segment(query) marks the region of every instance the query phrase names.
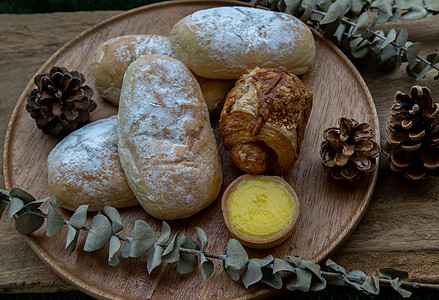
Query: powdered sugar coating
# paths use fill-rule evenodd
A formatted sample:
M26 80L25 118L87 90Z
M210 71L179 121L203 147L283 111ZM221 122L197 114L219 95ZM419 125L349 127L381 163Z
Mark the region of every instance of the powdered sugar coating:
M308 60L310 56L314 57L313 43L309 45L309 38L313 42L312 34L305 24L291 15L255 8L239 7L219 7L197 11L178 22L171 31L170 40L178 57L198 75L213 78L236 78L247 70L256 67L277 67L282 66L299 71L302 67L301 56L305 56L304 61ZM291 58L297 56L297 62L290 62ZM225 66L220 70L214 70L221 65ZM220 77L211 77L216 74ZM297 51L301 52L297 55Z
M222 181L215 172L220 170L218 152L209 120L207 108L197 81L190 71L180 62L170 57L157 55L149 55L140 58L131 64L125 75L119 107L119 153L121 162L129 184L140 203L149 214L161 219L172 219L190 216L208 205L216 198ZM210 191L204 190L213 185Z
M166 55L176 57L168 37L159 35L126 35L112 38L101 44L95 52L93 62L93 78L96 88L102 97L116 104L118 103L123 80L123 75L130 64L139 57L143 55L154 54Z
M100 209L106 205L117 207L131 206L138 204L127 183L118 158L117 145L118 138L117 127L117 118L114 116L109 118L96 121L85 126L71 133L56 145L49 154L48 159L49 186L52 193L58 196L60 205L66 208L74 210L81 204L91 204L90 209Z

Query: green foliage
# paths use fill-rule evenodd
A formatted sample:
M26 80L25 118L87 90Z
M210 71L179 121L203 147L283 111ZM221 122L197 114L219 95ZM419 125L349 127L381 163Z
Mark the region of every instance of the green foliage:
M162 223L161 233L157 240L153 229L145 222L137 219L134 224L133 237L126 237L117 235L123 228L122 221L119 213L115 208L106 207L92 218L90 225L86 226L88 205L82 205L74 212L68 221L64 220L60 212L55 208L56 199L52 198L37 200L27 193L19 189L15 189L10 192L0 190L0 210L2 214L9 204L8 218L12 220L13 216L16 216L15 224L18 231L23 234L29 234L40 228L47 219L46 236L52 236L60 232L62 227L66 224L67 228L65 251L69 255L75 250L79 234L82 230L87 234L84 246L84 251L98 251L108 244L108 264L112 266L118 265L120 261L119 252L123 258L138 257L147 253L147 269L149 274L163 262L172 263L177 263L176 271L181 274L185 274L195 271L199 266L202 277L204 281L208 280L214 269L212 258L223 260L223 269L231 279L236 281L240 279L246 288L256 284L263 283L275 289L281 289L284 285L288 291L319 291L325 289L327 284L325 276L329 276L332 280L338 284L348 285L367 294L376 295L380 292L380 285L386 285L391 287L403 297L409 297L412 293L402 288L403 286L420 287L426 284L408 283L408 273L392 269L381 269L379 275L366 276L363 272L359 271L348 272L331 260L327 261L326 265L331 272L323 272L319 265L311 261L288 255L288 261L273 257L269 255L263 258L249 258L245 248L235 239L229 239L223 255L216 255L205 252L208 242L206 234L201 228L195 228L196 241L187 237L181 232L177 232L170 241L171 230L167 222ZM43 213L39 208L41 204L50 199L52 200L48 207L48 214Z
M309 26L323 33L323 35L338 45L345 41L349 45L350 53L356 59L364 58L369 53L373 53L376 57L378 63L384 68L397 67L403 62L407 63L406 71L408 75L418 80L424 78L431 69L436 70L438 74L434 79L439 80L439 68L437 64L439 60L439 52L431 53L424 58L419 56L422 45L408 41L408 32L405 28L399 33L392 29L386 34L380 30L375 30L376 24L393 21L399 18L410 20L415 20L431 16L439 12L439 0L417 0L413 1L399 0L381 0L377 1L365 0L267 0L253 0L249 2L271 8L273 10L289 13L299 18ZM371 21L369 17L370 13L373 17Z

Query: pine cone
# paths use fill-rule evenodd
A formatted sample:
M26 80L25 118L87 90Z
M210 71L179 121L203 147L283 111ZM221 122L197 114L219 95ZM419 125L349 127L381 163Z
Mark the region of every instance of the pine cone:
M42 73L35 76L34 82L38 88L28 92L26 109L30 114L32 118L36 120L37 128L42 129L45 134L61 135L66 134L88 123L90 119L90 113L95 109L97 105L95 101L91 99L94 91L88 86L81 85L86 81L84 75L77 71L69 72L66 68L60 67L53 67L49 73Z
M416 85L411 88L410 95L397 91L394 97L394 103L391 110L391 116L388 122L387 127L388 134L387 138L387 142L383 148L383 152L390 157L390 166L392 170L403 173L406 178L416 180L439 175L439 105L432 102L431 92L427 87Z
M340 118L338 122L340 126L339 128L334 127L326 129L323 134L325 140L321 145L320 154L323 160L323 165L329 169L333 178L338 179L353 181L357 180L365 173L373 171L376 167L376 157L378 157L380 152L379 145L373 140L374 136L374 132L368 123L360 123L352 119Z

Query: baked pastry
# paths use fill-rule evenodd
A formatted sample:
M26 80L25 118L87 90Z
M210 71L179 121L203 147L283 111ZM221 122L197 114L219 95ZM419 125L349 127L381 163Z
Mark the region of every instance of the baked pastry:
M173 219L189 217L211 204L219 194L222 182L222 175L217 145L210 124L208 112L199 84L189 69L181 62L169 56L157 55L147 55L139 58L130 65L125 74L119 105L118 117L119 139L119 156L129 184L142 207L152 216L161 219Z
M85 126L69 134L54 147L47 158L48 178L50 192L58 197L58 204L62 207L73 211L82 204L90 204L89 210L99 210L106 206L118 208L138 205L136 198L130 189L119 161L117 146L118 142L116 116L108 118L96 121Z
M241 76L232 90L228 95L220 116L219 126L225 147L231 148L231 157L234 164L241 170L250 174L280 174L289 170L298 157L300 145L304 135L305 129L312 107L313 94L304 85L297 76L289 73L286 68L256 68Z
M248 70L257 67L276 67L283 66L296 75L306 72L313 62L315 55L315 45L312 32L303 22L291 15L257 8L237 6L238 7L226 6L197 11L187 16L175 24L170 33L169 37L173 48L179 59L184 63L196 74L202 77L224 79L236 79Z
M126 35L110 39L99 46L95 52L92 64L93 81L96 89L102 97L116 105L118 105L124 74L129 65L135 60L142 55L155 54L167 55L176 58L168 37L157 35ZM237 77L233 80L219 80L197 77L202 89L211 116L217 115L225 100L227 94L233 86Z
M102 97L116 105L118 105L124 75L126 70L131 63L141 55L154 54L161 54L163 55L176 56L170 44L168 37L157 35L126 35L112 38L101 44L95 52L92 64L93 83L96 89Z

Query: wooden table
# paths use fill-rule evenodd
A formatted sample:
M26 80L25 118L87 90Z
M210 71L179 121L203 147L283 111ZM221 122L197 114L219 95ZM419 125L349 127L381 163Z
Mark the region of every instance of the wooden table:
M431 179L418 182L407 181L397 174L390 171L387 157L382 157L378 182L368 210L359 225L347 242L331 258L348 270L362 270L367 274L376 273L379 268L390 267L408 271L412 281L439 283L439 219L439 180ZM59 13L27 15L0 15L0 66L1 70L0 77L0 136L2 145L11 113L20 95L37 70L58 48L84 30L118 13L117 11L98 12ZM0 293L50 292L65 291L75 289L53 274L36 256L29 248L23 238L16 231L13 225L3 220L0 223ZM367 83L375 102L380 121L382 144L387 136L385 130L394 94L398 89L407 93L412 85L419 84L428 86L432 92L434 101L439 101L439 82L432 79L438 72L430 72L426 78L418 82L407 76L403 65L400 69L382 70L374 62L373 55L366 59L354 62ZM439 48L439 15L418 21L400 21L380 26L383 30L408 28L410 33L409 40L423 42L422 54L427 54ZM0 188L4 188L3 173L0 173Z

